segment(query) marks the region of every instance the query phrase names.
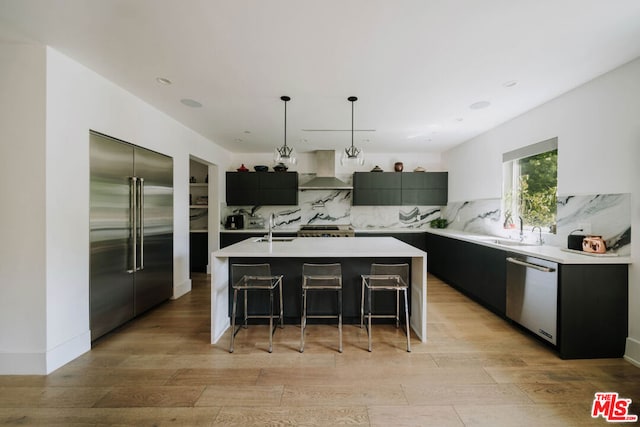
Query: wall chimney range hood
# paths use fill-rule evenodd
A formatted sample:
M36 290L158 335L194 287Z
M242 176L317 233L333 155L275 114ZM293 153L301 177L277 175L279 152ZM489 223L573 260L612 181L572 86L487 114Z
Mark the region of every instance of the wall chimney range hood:
M316 176L309 181L299 185L299 190L353 190L352 186L335 177L335 151L331 150L317 150L315 153L317 168Z

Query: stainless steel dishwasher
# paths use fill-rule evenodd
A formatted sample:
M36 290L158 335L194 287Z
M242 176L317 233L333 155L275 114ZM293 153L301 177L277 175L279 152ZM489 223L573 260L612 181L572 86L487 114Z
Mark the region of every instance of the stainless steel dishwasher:
M533 257L513 254L507 258L507 284L506 313L507 317L523 326L542 338L555 345L557 336L557 307L558 287L557 283L558 267L557 263Z

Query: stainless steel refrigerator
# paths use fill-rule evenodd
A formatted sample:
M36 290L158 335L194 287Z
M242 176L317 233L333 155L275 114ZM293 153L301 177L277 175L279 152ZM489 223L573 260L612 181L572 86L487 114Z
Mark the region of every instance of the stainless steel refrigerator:
M90 137L90 324L92 341L172 296L173 289L173 161L170 157L120 141L92 131Z

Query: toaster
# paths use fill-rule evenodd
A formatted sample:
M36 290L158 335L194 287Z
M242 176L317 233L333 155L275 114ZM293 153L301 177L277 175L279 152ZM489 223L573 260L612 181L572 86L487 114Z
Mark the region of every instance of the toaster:
M243 229L244 227L244 215L240 214L234 214L236 215L231 215L227 216L225 227L228 229Z

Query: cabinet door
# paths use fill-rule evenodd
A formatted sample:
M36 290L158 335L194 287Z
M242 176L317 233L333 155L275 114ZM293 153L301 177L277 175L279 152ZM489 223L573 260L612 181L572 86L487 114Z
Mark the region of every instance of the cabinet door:
M427 233L426 241L428 257L428 271L440 278L448 284L457 288L478 301L488 308L501 315L506 312L506 252L498 249L490 248L472 243Z
M259 204L264 205L298 205L298 174L295 172L258 172L259 182Z
M409 205L442 206L447 204L448 196L448 172L409 172L407 173L402 173L402 205Z
M208 233L190 233L190 272L206 272L209 259L208 244Z
M354 178L353 205L401 205L401 174L396 172L355 172Z
M226 172L226 195L227 205L231 206L238 205L255 205L259 198L258 174L249 172Z
M586 358L622 357L625 352L625 346L628 330L628 268L627 264L585 265L560 264L559 277L559 299L558 338L560 355L563 359Z

